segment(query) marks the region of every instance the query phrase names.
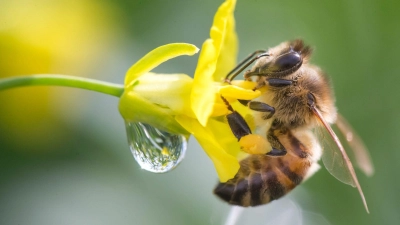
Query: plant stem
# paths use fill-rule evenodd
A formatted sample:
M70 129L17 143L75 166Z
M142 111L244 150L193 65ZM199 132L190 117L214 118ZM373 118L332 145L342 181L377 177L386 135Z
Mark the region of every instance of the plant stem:
M123 94L124 90L124 86L122 85L107 82L86 78L65 75L49 74L44 74L42 75L19 76L2 79L0 79L0 91L6 89L19 87L26 86L37 86L41 85L50 86L63 86L79 88L94 91L119 97Z

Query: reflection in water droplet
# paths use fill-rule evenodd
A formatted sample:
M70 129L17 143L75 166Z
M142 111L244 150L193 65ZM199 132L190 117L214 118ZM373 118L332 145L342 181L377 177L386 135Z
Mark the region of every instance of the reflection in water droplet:
M140 164L141 168L154 173L161 173L169 171L179 164L184 157L187 146L187 139L182 135L171 134L167 132L162 131L151 126L150 125L138 122L126 122L126 126L129 145L135 159Z

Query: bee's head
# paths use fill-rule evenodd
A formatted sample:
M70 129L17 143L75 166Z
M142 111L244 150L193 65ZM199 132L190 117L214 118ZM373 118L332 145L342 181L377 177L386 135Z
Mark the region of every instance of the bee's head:
M296 41L286 42L281 44L274 48L270 49L268 59L265 59L266 61L260 65L259 71L262 75L274 77L283 77L287 75L291 74L299 69L305 60L307 60L311 53L311 48L308 46L304 46L303 40L294 40Z

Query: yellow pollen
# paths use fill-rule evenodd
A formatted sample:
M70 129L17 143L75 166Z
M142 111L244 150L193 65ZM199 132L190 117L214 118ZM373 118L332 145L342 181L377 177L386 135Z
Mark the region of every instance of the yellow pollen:
M250 134L241 138L239 142L242 151L243 151L250 154L266 154L270 149L270 145L267 140L263 137L259 135L255 134Z

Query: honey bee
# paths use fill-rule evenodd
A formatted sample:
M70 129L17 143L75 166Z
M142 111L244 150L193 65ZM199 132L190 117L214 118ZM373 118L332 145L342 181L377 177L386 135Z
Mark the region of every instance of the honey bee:
M319 169L318 161L321 157L328 171L339 180L358 189L367 212L368 208L363 192L357 178L351 162L338 137L332 129L331 124L336 124L350 146L357 160L359 167L368 175L373 174L373 167L367 151L362 142L342 116L338 114L334 104L335 100L329 79L320 68L308 62L313 50L301 40L288 41L266 51L256 51L241 63L227 75L226 80L229 83L240 73L253 63L253 67L244 73L245 80L254 80L258 85L253 89L264 90L259 98L250 101L238 100L243 104L247 106L252 110L256 127L253 132L267 139L266 154L252 154L240 162L240 168L235 177L224 183L219 183L213 192L227 203L246 207L261 205L282 197ZM238 140L253 134L243 117L230 106L228 102L222 97L232 113L227 115L228 124ZM317 136L315 131L318 127L326 134L323 139L331 138L333 145L322 149Z

